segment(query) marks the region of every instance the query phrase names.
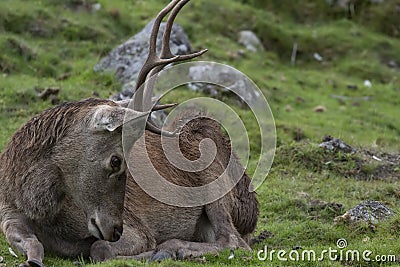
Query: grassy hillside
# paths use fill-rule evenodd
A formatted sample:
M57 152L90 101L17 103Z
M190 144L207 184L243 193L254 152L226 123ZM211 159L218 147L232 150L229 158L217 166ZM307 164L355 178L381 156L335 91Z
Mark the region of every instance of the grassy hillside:
M400 259L400 216L396 215L387 221L376 224L334 224L334 218L365 199L378 200L397 211L400 203L400 10L400 1L387 0L380 4L370 4L365 1L355 1L354 10L327 5L327 1L310 0L298 2L289 1L235 0L192 0L176 19L188 34L194 50L207 47L210 51L201 58L234 66L254 80L267 98L275 118L278 138L276 158L269 175L258 193L261 211L257 232L269 231L269 237L254 247L254 253L237 252L234 260L228 260L229 251L218 256L207 256L204 260L211 266L238 265L273 266L381 266L378 262L363 263L339 261L305 262L257 261L257 250L267 245L270 249L290 251L294 248L321 251L330 247L335 248L338 238L346 238L350 249L369 250L382 255L395 254ZM94 95L106 98L118 91L121 86L111 74L93 73L93 66L110 50L140 30L169 1L153 0L139 1L129 0L100 1L86 0L2 0L0 6L0 151L18 128L32 116L53 105L52 101L39 99L38 94L46 88L55 87L60 89L58 101L80 100ZM317 146L324 135L337 136L360 151L352 155L324 151ZM258 35L266 48L265 52L251 53L237 43L237 33L241 30L252 30ZM248 170L251 175L255 167L259 142L254 123L248 123L252 152L252 160ZM0 237L0 254L8 266L21 262L23 257L15 258L9 254L6 241ZM45 266L74 266L72 261L46 256ZM179 91L169 98L182 100L200 95L190 91ZM162 266L191 266L202 262L178 262L166 261ZM102 266L137 266L139 262L109 262ZM236 108L244 121L251 121L251 111ZM296 62L292 65L291 56L294 43L298 45ZM321 54L323 61L314 60L313 53ZM316 106L323 106L324 112L313 112ZM101 3L101 10L92 9L95 3ZM371 87L363 85L367 79L372 83ZM372 159L372 155L385 160L377 161Z

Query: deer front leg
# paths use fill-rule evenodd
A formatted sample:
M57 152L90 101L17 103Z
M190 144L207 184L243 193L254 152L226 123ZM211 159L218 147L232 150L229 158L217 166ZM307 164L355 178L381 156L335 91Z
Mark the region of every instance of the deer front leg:
M224 249L234 249L241 248L247 250L252 250L248 244L241 236L234 225L232 218L225 205L225 201L231 201L228 195L221 199L205 206L205 211L207 216L214 231L217 244Z
M43 260L44 254L44 250L43 246L34 233L28 221L24 215L20 214L13 214L5 217L2 222L2 229L8 242L20 252L27 256L27 261L21 264L20 267L44 267Z
M198 257L205 254L215 254L225 249L231 249L231 250L239 248L250 250L250 248L247 243L243 240L233 225L232 219L224 204L225 198L222 199L205 206L205 212L208 219L208 227L206 222L199 226L199 236L213 236L214 240L205 240L205 242L195 242L176 239L173 239L166 241L158 246L154 254L152 255L151 260L161 261L168 258L177 259L183 259L193 257ZM205 232L210 232L211 227L212 234Z
M154 238L148 229L148 228L141 224L135 224L136 228L132 225L124 225L123 233L120 239L116 242L110 242L102 240L99 240L93 243L90 250L90 255L92 259L96 262L100 262L111 259L116 258L135 258L135 254L136 255L155 248L156 243Z

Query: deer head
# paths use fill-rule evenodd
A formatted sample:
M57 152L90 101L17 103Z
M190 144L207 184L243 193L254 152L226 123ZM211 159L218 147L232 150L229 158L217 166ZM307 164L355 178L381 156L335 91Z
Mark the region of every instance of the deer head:
M52 199L56 195L64 195L85 214L80 220L86 220L89 232L95 237L109 241L117 241L122 233L122 217L126 176L126 165L123 154L121 137L123 124L130 124L133 133L128 137L134 142L142 135L148 112L139 112L119 106L111 101L89 99L74 103L62 105L44 113L38 118L48 124L48 129L41 129L46 134L59 133L62 138L58 138L54 145L41 152L43 158L51 157L34 167L42 170L46 178L41 178L40 175L30 178L36 190L26 185L22 188L23 192L17 200L31 218L40 219L51 215L50 207L59 201ZM57 170L57 180L51 178L52 171L45 170ZM68 127L57 126L62 119ZM34 203L30 204L28 199L32 199L32 195L36 195ZM52 182L58 184L58 190L51 186ZM55 167L43 165L51 162ZM47 149L51 151L50 156L46 155ZM56 194L50 193L54 190L60 191ZM29 207L36 204L39 208ZM50 203L43 204L46 200ZM73 212L68 207L68 212ZM55 131L51 130L54 125Z

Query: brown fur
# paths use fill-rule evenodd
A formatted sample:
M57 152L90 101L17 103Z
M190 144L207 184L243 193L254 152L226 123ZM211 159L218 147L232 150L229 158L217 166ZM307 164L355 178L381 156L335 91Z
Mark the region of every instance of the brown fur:
M24 176L28 171L29 167L46 153L48 153L57 142L66 135L71 128L78 122L76 121L82 118L84 114L91 110L92 107L102 104L112 105L117 106L113 101L92 98L77 102L67 102L49 109L32 118L15 133L0 155L1 169L2 173L6 174L0 181L2 187L7 191L16 191L20 185L15 177ZM4 196L12 197L11 193Z
M64 256L74 257L81 255L98 260L121 256L136 257L150 256L154 259L187 257L217 252L226 248L249 247L244 239L254 230L258 214L258 204L254 193L249 192L250 179L245 174L233 190L215 202L198 207L182 208L166 205L148 196L136 183L131 175L139 175L134 168L132 174L126 171L123 163L119 172L110 174L108 162L111 155L122 155L121 126L125 113L131 114L133 123L140 119L142 115L122 107L110 100L88 99L81 101L63 104L43 112L30 120L16 132L0 156L0 189L5 193L0 195L0 216L2 229L8 241L21 252L27 255L28 261L20 266L41 266L45 250ZM169 163L162 150L159 136L149 132L145 134L146 144L151 160L166 179L178 185L199 186L210 182L217 178L227 166L231 150L229 141L222 133L217 123L207 118L191 119L199 114L183 114L179 121L191 120L183 129L179 140L182 153L190 160L199 158L199 142L205 138L212 138L217 145L217 156L208 168L199 172L186 172L178 169ZM122 222L123 215L124 232L117 242L98 240L98 232L91 227L91 220L95 220L104 233L108 233ZM137 142L131 150L131 157L141 158L146 151ZM244 170L234 155L235 163L231 173ZM133 143L142 133L138 132L133 138ZM112 239L109 233L106 240Z
M123 108L111 101L98 99L89 99L81 101L66 103L45 111L30 120L16 132L0 156L0 188L3 193L0 196L0 215L1 227L8 241L21 252L27 255L28 261L20 266L43 266L42 261L44 249L66 256L89 255L91 244L96 241L94 235L102 237L107 240L117 240L122 229L122 217L126 178L123 158L120 127L124 122L125 113L129 115L132 123L136 122L142 118L143 114ZM111 169L111 156L118 156L122 159L120 169Z
M204 206L188 208L169 206L147 195L137 184L133 178L139 171L140 175L145 175L147 169L140 170L140 159L136 168L132 169L128 176L125 203L125 229L130 233L136 233L136 235L124 235L118 242L98 247L91 253L103 256L95 259L100 261L109 257L124 256L139 258L149 258L155 260L166 258L183 258L201 255L205 253L216 253L223 249L229 248L234 249L240 247L248 249L248 235L254 232L258 216L258 204L255 193L249 191L250 183L249 177L245 174L231 192L215 202ZM186 158L194 160L200 156L199 143L205 138L211 138L217 146L217 155L212 164L205 170L198 172L187 172L174 167L165 156L162 149L160 136L147 131L145 136L147 150L154 166L161 175L169 181L178 185L191 187L204 185L216 179L226 168L230 159L231 151L230 142L221 131L218 123L210 119L188 113L181 116L177 121L191 121L185 125L179 136L179 143L181 151ZM145 149L137 142L131 152L131 159L144 158ZM230 172L243 171L244 170L234 154L235 167ZM136 228L132 228L127 225L127 221L134 219ZM112 253L98 253L102 250L108 250ZM142 234L141 238L137 237L138 233Z

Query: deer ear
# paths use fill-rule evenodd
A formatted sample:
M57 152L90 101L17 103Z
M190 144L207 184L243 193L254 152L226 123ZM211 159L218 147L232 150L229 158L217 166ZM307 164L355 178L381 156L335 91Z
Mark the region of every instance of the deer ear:
M126 99L124 100L114 101L115 103L121 107L128 108L132 108L132 103L130 103L134 100L130 99ZM151 104L151 108L152 107L160 100L159 97L152 97L151 101L152 102L147 104Z
M116 105L117 104L121 107L128 108L129 105L131 101L131 99L125 99L127 100L123 100L115 101Z
M99 105L95 110L90 121L90 125L89 127L93 130L98 131L102 131L106 130L111 132L115 130L124 124L143 120L144 122L149 113L150 112L141 112L126 108L118 106Z

